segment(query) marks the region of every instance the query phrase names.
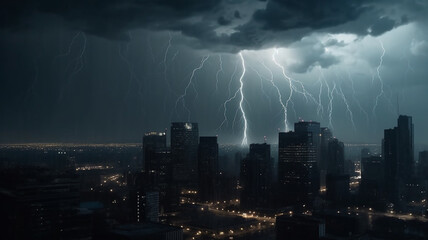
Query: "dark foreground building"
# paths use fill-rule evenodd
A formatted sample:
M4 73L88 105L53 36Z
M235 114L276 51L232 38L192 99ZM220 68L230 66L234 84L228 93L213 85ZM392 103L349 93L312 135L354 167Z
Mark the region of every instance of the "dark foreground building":
M79 198L79 183L75 174L60 173L51 170L35 168L27 168L25 169L9 169L5 170L0 173L0 207L2 215L1 217L4 221L1 225L3 239L69 239L77 236L82 229L83 222L80 222L78 214Z
M162 224L154 223L143 223L141 224L132 224L122 225L118 226L111 230L105 240L167 240L183 240L183 230L180 228Z
M313 125L311 128L307 127L307 128L302 127L298 128L300 132L286 132L279 133L279 144L278 149L279 153L278 158L278 173L279 191L281 202L285 204L298 204L310 202L318 192L320 187L320 178L318 164L320 154L318 145L319 141L319 131L306 132L307 129L312 129ZM318 134L317 136L313 134Z
M325 236L325 222L322 220L314 217L302 215L294 215L292 216L284 215L276 218L276 240L303 240L301 239L309 240L317 240Z
M181 122L173 122L171 126L171 155L173 167L173 179L175 183L182 185L178 187L196 188L198 177L198 150L199 132L197 123Z
M250 151L247 157L242 160L241 173L241 181L243 188L241 196L241 204L245 207L251 207L264 208L268 207L271 198L272 182L272 173L273 161L270 154L270 145L266 144L250 144Z
M383 153L385 168L385 187L387 199L390 202L397 205L401 203L403 199L404 186L410 181L414 172L414 127L412 121L412 117L400 115L398 119L398 126L392 129L387 129L384 131L383 148Z
M218 148L217 137L200 137L198 152L198 157L199 191L198 190L200 200L203 201L217 200L218 196L216 190L218 183Z
M380 156L370 156L362 158L361 163L362 167L361 176L361 182L359 190L360 197L361 197L364 203L371 205L380 201L380 200L384 200L384 180L385 182L384 172L385 168L383 158Z

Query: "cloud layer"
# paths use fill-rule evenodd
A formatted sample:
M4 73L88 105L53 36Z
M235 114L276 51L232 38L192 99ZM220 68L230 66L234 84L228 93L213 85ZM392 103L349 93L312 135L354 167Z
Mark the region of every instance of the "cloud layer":
M48 15L60 17L69 28L82 31L109 39L127 40L128 36L127 31L141 29L177 31L192 40L198 42L196 46L217 51L238 51L244 49L257 49L277 45L283 46L294 42L314 32L347 33L353 33L362 36L369 35L378 36L402 24L422 18L423 9L427 10L427 4L422 1L416 0L402 2L398 0L389 1L347 0L320 1L316 0L271 0L266 2L262 1L246 0L235 1L229 0L180 0L107 0L87 1L83 0L63 1L42 0L28 1L7 1L1 11L2 21L1 28L14 30L31 27L37 25L37 19L42 15Z

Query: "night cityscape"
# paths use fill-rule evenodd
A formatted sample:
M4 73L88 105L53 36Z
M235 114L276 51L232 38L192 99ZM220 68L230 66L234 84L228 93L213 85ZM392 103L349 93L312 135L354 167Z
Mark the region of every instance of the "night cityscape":
M0 67L0 239L130 240L294 240L309 239L339 240L428 239L428 42L428 2L417 0L336 1L324 2L313 0L219 0L65 1L36 0L32 1L7 1L1 6L0 51L3 60Z

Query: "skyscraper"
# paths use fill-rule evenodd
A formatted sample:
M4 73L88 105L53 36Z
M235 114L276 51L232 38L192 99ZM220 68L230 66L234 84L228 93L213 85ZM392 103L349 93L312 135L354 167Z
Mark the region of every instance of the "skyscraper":
M79 183L77 175L69 173L53 171L46 169L29 167L31 168L2 169L0 176L0 211L2 214L2 235L4 239L63 239L71 236L78 228L76 220L77 213L76 209L79 205Z
M345 174L327 174L326 177L326 199L334 204L341 204L346 203L349 198L349 192L350 180L349 175Z
M348 199L349 195L349 175L344 174L345 170L344 166L345 162L344 148L344 144L337 139L333 138L328 141L327 154L326 189L326 199L330 201L334 204L340 203L344 203Z
M428 151L421 151L423 152L419 152L418 170L418 175L421 179L428 180L428 177L426 173L428 172Z
M311 121L300 121L294 124L294 128L296 133L303 133L307 132L308 133L312 133L313 143L315 145L319 147L320 146L321 136L322 136L321 133L320 123L319 122ZM323 128L323 131L325 131L325 128Z
M428 171L428 151L423 151L419 153L418 170L418 176L421 181L422 186L425 188L425 199L427 199L428 197L428 175L426 174Z
M196 187L198 176L197 172L198 168L198 146L199 136L198 125L197 123L181 122L173 122L171 126L171 153L172 161L174 166L173 173L173 177L174 181L182 183L187 187Z
M279 153L278 158L278 172L279 190L281 201L286 204L295 204L309 201L319 190L319 178L318 163L319 149L317 145L317 137L314 137L313 132L306 132L299 128L295 128L300 132L295 132L279 133L279 144L278 149Z
M324 188L326 184L325 177L326 179L327 170L328 150L328 144L329 142L333 137L332 133L330 129L326 127L322 127L321 130L320 151L320 159L319 163L320 175L320 185Z
M383 154L385 166L385 178L387 197L391 203L398 204L402 200L402 196L404 185L413 177L414 159L414 137L413 133L414 129L411 117L400 115L398 119L398 126L392 129L387 129L384 131L383 148Z
M270 145L265 143L263 144L250 144L250 151L246 158L243 159L241 170L241 181L243 188L241 199L241 204L245 207L265 207L269 204L272 182L272 172L273 160L270 154Z
M200 137L198 152L198 160L199 188L199 192L198 190L200 200L205 201L216 200L216 187L218 183L218 148L217 137Z
M159 149L165 149L166 147L166 133L164 132L146 132L143 138L143 156L144 166L146 171L151 171L157 164L156 159L150 158L153 153L153 152Z
M399 170L399 175L402 179L407 180L413 177L414 171L414 126L412 122L412 117L400 115L398 119L398 129L397 127L398 134L399 150L398 148Z
M361 196L364 201L370 203L375 202L381 199L383 199L384 195L384 170L385 168L383 158L379 156L366 156L361 158L361 163L362 167L361 176L361 182L359 190Z
M168 195L170 194L170 188L172 177L171 155L170 151L166 146L166 134L163 132L147 132L143 138L143 150L145 166L145 178L144 189L152 191L157 191L159 192L158 196L160 205L160 212L162 213L168 209L170 204L170 199Z
M158 187L149 181L150 174L146 172L135 172L128 175L128 179L127 185L129 192L128 194L129 198L129 207L131 211L130 217L132 221L136 222L151 221L157 222L159 217L160 209L160 199Z
M345 159L344 152L344 145L342 141L341 143L338 139L334 138L335 139L331 139L328 143L327 158L327 174L343 174L344 172L344 163Z

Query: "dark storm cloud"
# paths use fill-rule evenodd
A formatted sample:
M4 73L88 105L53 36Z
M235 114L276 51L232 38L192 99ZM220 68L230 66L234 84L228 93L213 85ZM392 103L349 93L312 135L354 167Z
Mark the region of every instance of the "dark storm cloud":
M306 28L319 29L338 25L355 19L366 9L361 5L361 1L350 1L336 0L328 1L308 0L304 1L298 0L290 0L286 1L280 0L272 0L267 3L266 9L259 10L254 14L254 18L257 22L261 22L263 29L276 31L287 30L297 28Z
M255 46L260 45L267 45L272 42L276 45L287 45L296 41L315 32L324 33L349 33L364 36L370 35L375 36L381 35L401 25L408 23L408 19L404 12L401 14L399 7L408 8L407 5L400 5L400 1L367 1L355 0L343 1L339 0L324 2L326 1L308 0L304 1L294 0L288 1L276 0L272 0L267 3L266 8L258 10L254 13L252 20L247 23L243 26L238 27L238 32L234 33L231 39L233 44L241 44L235 39L247 39L247 44L256 43ZM252 35L270 36L261 44L256 41L251 41ZM389 18L388 14L394 15Z
M208 11L215 11L216 7L220 5L221 1L211 0L206 0L202 1L198 0L133 0L129 1L113 0L104 1L102 0L89 1L81 0L59 1L45 0L37 1L8 1L2 9L2 27L13 30L30 24L32 15L37 13L57 15L65 19L67 23L72 28L85 31L103 37L115 39L124 35L127 31L138 28L148 28L161 29L176 28L178 22L194 16L197 16Z
M239 19L240 18L241 18L240 12L237 10L234 12L234 17Z
M294 44L290 45L290 49L294 52L298 59L296 63L289 64L289 69L296 73L304 73L313 68L319 66L323 68L327 68L331 66L340 62L339 58L333 55L326 50L327 45L332 46L336 46L344 44L336 41L334 45L332 41L328 41L325 45L315 38L305 38L300 41Z
M378 36L386 32L391 30L396 26L396 22L393 20L386 17L383 17L377 20L369 29L369 33L374 36Z
M330 38L332 39L328 39L324 44L325 47L336 46L344 46L347 44L343 41L340 41L336 39Z
M222 17L219 17L217 21L219 25L228 25L232 22L231 21L230 19L226 19L224 16L220 16Z
M2 27L13 30L35 24L34 16L38 14L48 14L61 17L69 28L82 31L109 39L116 39L127 40L129 31L137 29L166 30L177 31L192 40L200 41L196 46L217 51L227 51L234 52L244 49L255 49L277 45L284 46L292 43L314 32L347 33L354 33L361 36L369 35L378 36L402 24L407 23L409 16L405 15L406 9L427 8L426 4L415 0L403 2L398 0L387 1L383 0L374 1L362 0L334 0L330 1L308 0L271 0L266 3L242 0L238 1L222 0L127 0L103 0L88 1L82 0L64 1L40 0L28 1L8 1L1 10L2 16ZM218 27L229 28L229 33L218 32ZM234 24L233 18L240 21L247 15L246 21ZM250 4L260 4L258 8L250 8ZM416 11L421 18L421 10ZM397 16L389 17L390 12ZM394 11L386 11L394 7Z

